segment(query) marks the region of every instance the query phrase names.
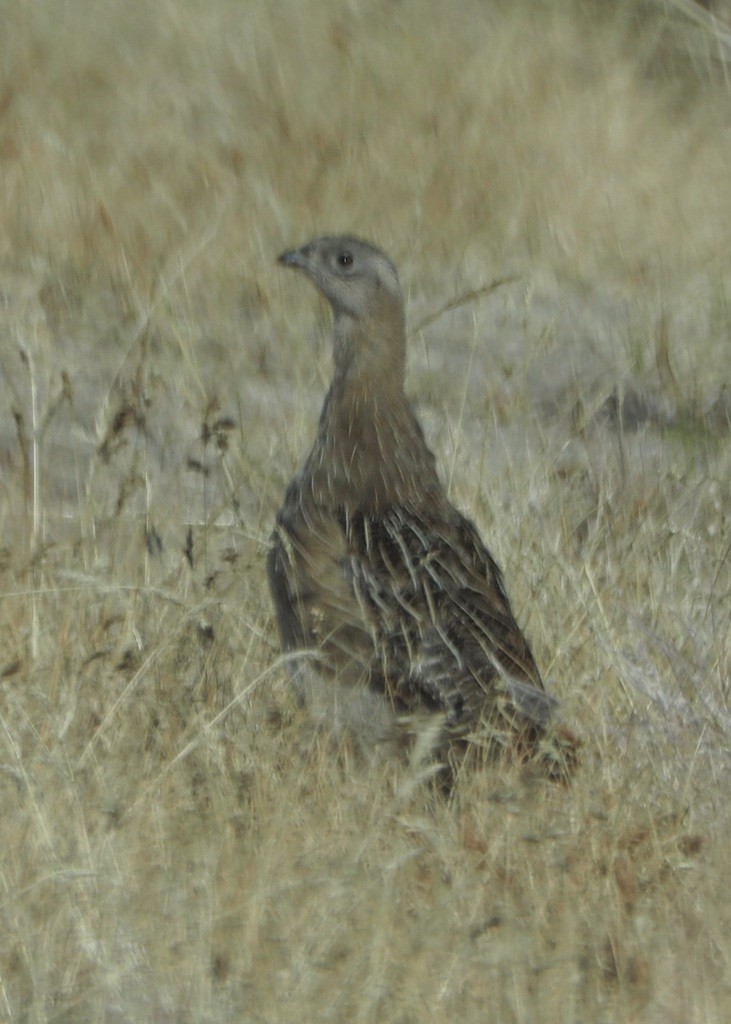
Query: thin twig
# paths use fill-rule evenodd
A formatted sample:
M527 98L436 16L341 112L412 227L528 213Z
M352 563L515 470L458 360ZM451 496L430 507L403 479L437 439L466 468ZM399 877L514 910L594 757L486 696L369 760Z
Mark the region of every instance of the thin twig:
M503 285L517 282L521 279L518 275L500 278L486 285L468 292L451 300L434 312L419 320L408 332L409 336L417 333L433 323L446 313L462 306L482 299Z

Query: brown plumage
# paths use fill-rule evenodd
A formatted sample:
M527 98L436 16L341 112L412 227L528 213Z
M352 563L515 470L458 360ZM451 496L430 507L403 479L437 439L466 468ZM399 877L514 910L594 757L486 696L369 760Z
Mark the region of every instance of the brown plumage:
M281 264L301 270L330 302L334 316L334 376L322 409L315 443L304 465L291 482L277 518L267 569L283 647L295 686L315 716L354 731L365 746L392 739L401 722L433 718L439 729L438 753L443 756L468 737L525 755L539 749L552 774L560 774L573 759L570 741L558 739L549 725L555 702L546 694L532 652L514 618L500 570L471 522L451 505L437 474L435 462L404 389L406 339L403 301L396 269L384 252L353 237L322 237L278 257Z

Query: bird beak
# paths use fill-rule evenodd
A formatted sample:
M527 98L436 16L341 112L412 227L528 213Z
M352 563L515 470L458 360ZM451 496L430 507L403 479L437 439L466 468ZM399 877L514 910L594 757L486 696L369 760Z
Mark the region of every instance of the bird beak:
M282 253L278 256L277 261L283 265L296 268L301 268L306 264L301 250L290 250Z

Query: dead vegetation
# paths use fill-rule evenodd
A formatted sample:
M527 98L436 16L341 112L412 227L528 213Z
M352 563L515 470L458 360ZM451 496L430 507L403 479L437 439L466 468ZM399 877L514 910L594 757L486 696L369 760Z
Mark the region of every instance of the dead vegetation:
M729 93L719 46L688 48L681 5L510 4L277 6L257 1L154 5L72 2L4 5L0 89L0 805L0 1016L12 1021L551 1021L721 1023L729 1018L729 634L731 626L728 241ZM448 805L407 765L387 763L367 774L352 753L311 734L284 681L266 588L263 556L281 491L311 435L328 373L327 326L313 333L310 301L276 272L274 254L322 230L353 230L380 241L403 267L412 325L410 386L456 502L473 513L510 580L514 607L567 718L585 738L582 771L565 790L504 767L464 775Z

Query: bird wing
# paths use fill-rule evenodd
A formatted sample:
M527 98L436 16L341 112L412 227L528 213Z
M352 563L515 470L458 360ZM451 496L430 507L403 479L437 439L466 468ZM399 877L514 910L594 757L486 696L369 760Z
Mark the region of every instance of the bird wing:
M481 541L474 525L448 505L431 519L397 506L380 515L343 515L341 522L348 557L346 570L360 613L381 654L379 669L385 686L398 707L431 706L443 709L454 723L476 723L501 702L507 714L543 725L550 716L553 703L544 692L541 678L529 647L513 615L500 570Z
M314 650L319 669L347 684L360 683L384 691L397 709L409 712L424 708L443 710L454 725L474 725L500 704L506 716L545 725L554 704L545 693L532 653L513 615L501 573L472 523L449 506L430 521L398 505L378 515L322 507L301 500L301 495L280 510L269 560L269 574L284 650Z

